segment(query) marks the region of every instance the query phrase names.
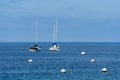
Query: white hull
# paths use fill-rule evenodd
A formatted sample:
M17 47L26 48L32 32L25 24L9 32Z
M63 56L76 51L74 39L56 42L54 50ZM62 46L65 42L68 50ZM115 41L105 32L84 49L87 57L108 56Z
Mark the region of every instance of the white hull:
M51 51L59 51L60 50L59 47L55 47L53 46L48 49Z
M29 49L30 52L36 52L40 50L42 48L38 47L33 48L35 49Z
M36 50L34 49L29 49L30 52L36 52Z

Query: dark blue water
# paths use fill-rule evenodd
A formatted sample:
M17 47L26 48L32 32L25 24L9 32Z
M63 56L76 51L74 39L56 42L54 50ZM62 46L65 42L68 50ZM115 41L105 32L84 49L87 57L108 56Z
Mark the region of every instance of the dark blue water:
M28 52L28 48L30 47L32 43L0 43L0 80L119 80L120 78L120 43L59 43L60 47L60 51L56 52L50 52L48 48L50 47L51 43L39 43L39 44L42 48L42 50L36 53L32 53ZM108 73L102 73L101 70L104 66L105 67L108 69ZM66 69L66 73L60 73L60 69L62 68ZM90 59L92 59L92 58L96 60L96 62L94 63L90 63ZM84 55L80 55L81 51L84 51L88 54ZM33 62L29 63L28 60L29 59L33 59Z

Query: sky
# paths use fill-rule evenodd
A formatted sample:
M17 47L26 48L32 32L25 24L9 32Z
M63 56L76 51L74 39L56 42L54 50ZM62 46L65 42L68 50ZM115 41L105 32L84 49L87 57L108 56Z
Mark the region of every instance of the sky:
M34 42L35 40L35 27L36 19L38 22L38 41L41 42L50 42L52 41L53 33L53 24L55 24L56 18L57 16L58 18L58 41L61 42L120 42L120 36L119 38L120 30L120 0L1 0L0 3L0 42Z

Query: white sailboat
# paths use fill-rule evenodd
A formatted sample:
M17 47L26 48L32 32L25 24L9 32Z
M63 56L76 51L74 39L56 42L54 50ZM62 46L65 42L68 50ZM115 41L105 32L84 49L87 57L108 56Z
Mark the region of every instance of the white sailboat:
M36 21L36 31L35 31L36 43L29 48L29 51L32 52L36 52L40 50L41 49L38 45L38 21Z
M53 36L53 42L50 48L48 49L51 51L56 51L60 50L60 48L57 42L57 32L58 22L58 18L56 21L56 24L54 24L54 29L53 33L54 31Z

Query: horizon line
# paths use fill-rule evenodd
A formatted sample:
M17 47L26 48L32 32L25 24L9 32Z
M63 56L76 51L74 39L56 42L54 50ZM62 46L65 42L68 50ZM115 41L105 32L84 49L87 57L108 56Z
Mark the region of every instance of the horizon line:
M69 42L67 43L72 42L78 43L76 42L87 43L120 43L120 42L112 41L114 42L110 41L84 41L86 42L80 41L58 41L58 43L65 42L65 43ZM0 43L12 43L16 42L14 43L18 42L23 43L21 42L26 43L35 43L37 42L27 41L29 42L25 41L9 41L11 42L5 41L0 41ZM43 43L47 42L54 43L51 41L40 41L37 43Z

